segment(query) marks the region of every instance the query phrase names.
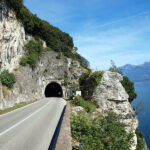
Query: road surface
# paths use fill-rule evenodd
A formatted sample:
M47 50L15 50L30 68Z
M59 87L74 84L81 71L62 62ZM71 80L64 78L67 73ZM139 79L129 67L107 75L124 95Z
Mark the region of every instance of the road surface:
M0 150L48 150L51 141L57 125L63 110L66 104L65 100L64 100L60 98L46 98L43 100L41 100L21 108L6 114L0 115Z

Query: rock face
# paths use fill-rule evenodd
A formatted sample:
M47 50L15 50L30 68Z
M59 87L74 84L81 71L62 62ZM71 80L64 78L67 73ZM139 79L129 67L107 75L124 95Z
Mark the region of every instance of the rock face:
M105 72L104 73L101 82L101 83L97 88L94 94L93 95L93 99L97 101L99 105L100 106L99 111L103 111L102 112L106 110L109 111L113 111L117 114L120 115L120 121L124 123L127 131L128 132L132 131L134 134L134 144L132 148L132 150L136 150L137 138L135 134L135 130L137 129L138 125L138 121L136 115L136 114L128 100L128 96L129 97L122 85L120 81L123 80L123 77L118 73L107 71Z
M11 71L15 69L19 64L20 57L21 58L24 54L24 49L23 51L25 40L25 33L23 25L19 22L17 21L15 13L12 11L10 11L6 4L6 1L4 0L0 0L0 71L2 71L4 69L8 69Z
M53 52L47 52L43 53L39 61L34 68L29 66L23 67L19 65L20 58L24 55L24 44L32 37L29 37L26 41L25 36L25 31L23 26L17 19L15 13L8 8L6 4L6 0L0 0L0 57L0 72L7 69L15 74L16 78L16 82L12 90L7 89L7 87L0 85L0 109L2 109L13 106L16 103L23 101L30 101L35 99L39 99L46 96L44 94L46 86L51 82L55 81L59 83L66 89L68 94L72 92L73 87L78 88L78 80L80 76L85 70L80 66L79 62L64 57L60 59L56 59L57 53ZM64 80L64 75L67 80L67 85L65 85ZM46 45L43 46L46 47Z
M86 71L81 67L80 66L79 62L71 60L71 59L65 57L60 59L56 59L57 53L56 53L52 51L51 52L47 52L42 55L39 62L38 62L34 68L29 66L24 67L20 66L17 67L19 68L15 68L14 73L16 76L17 81L15 84L13 89L5 94L4 90L2 89L5 87L0 88L1 90L2 88L0 103L0 109L2 109L13 106L16 103L18 103L22 101L30 101L36 99L40 99L44 97L46 97L45 96L44 92L47 85L52 82L56 82L60 84L63 88L67 90L68 94L72 92L74 85L78 86L78 80L83 72ZM68 85L64 87L64 77L66 73L67 71L68 81Z

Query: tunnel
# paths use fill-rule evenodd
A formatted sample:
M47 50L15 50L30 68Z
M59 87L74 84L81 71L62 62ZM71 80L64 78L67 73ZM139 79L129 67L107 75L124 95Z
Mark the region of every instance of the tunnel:
M48 84L45 89L45 97L63 97L63 91L61 85L55 82L52 82Z

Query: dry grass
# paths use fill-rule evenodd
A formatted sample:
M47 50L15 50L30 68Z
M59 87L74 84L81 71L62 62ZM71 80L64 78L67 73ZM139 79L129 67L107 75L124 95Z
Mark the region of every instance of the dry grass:
M19 108L32 103L36 102L38 100L31 100L33 101L25 102L21 102L17 104L16 104L12 107L4 109L5 110L0 110L0 115L3 114L7 113L8 112L12 111Z
M4 98L7 96L9 96L10 92L8 88L6 86L2 85L2 91Z

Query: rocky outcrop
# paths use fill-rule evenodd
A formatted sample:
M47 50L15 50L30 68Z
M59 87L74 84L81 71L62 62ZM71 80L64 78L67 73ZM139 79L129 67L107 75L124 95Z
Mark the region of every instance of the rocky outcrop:
M51 82L54 81L60 84L63 88L67 90L68 94L72 92L74 85L78 85L78 81L82 73L87 70L82 68L78 62L65 57L60 59L56 59L57 53L52 51L50 52L46 52L41 56L40 60L36 65L35 67L26 66L26 67L19 66L15 68L14 73L16 76L17 81L12 90L7 94L5 94L5 98L3 95L4 98L0 100L0 109L3 109L12 106L16 103L18 103L22 101L30 101L36 99L40 99L46 96L44 94L46 86ZM64 76L67 72L68 81L68 85L64 87Z
M136 114L128 100L128 96L129 97L122 85L120 81L124 80L123 79L123 77L118 73L107 71L105 72L104 73L101 82L101 83L97 88L94 94L93 95L93 99L97 101L100 107L98 111L104 112L105 111L113 111L117 114L120 115L120 121L124 123L127 131L128 132L132 131L134 134L134 144L132 148L130 149L134 150L136 149L137 139L135 132L138 126L138 121L136 115Z
M24 49L25 37L25 33L23 25L18 21L17 21L15 13L8 8L5 0L1 0L0 3L0 71L2 71L4 69L8 69L11 71L15 69L19 64L20 57L21 58L24 54Z
M24 50L24 46L27 41L32 37L25 35L25 31L23 26L17 19L15 13L8 8L6 4L6 0L0 0L0 57L0 72L7 69L15 74L16 78L16 83L11 91L7 87L0 85L0 109L2 109L13 106L16 103L23 101L30 101L35 99L39 99L45 96L44 94L45 88L51 81L55 81L61 84L63 88L65 88L68 94L71 94L73 87L78 88L78 80L80 76L85 70L81 67L79 62L71 60L71 59L64 57L60 59L56 59L57 53L53 52L44 52L41 57L39 61L34 68L29 66L23 67L19 65L20 58L25 54ZM67 80L67 85L65 85L64 80L64 75ZM42 46L46 47L46 43Z

